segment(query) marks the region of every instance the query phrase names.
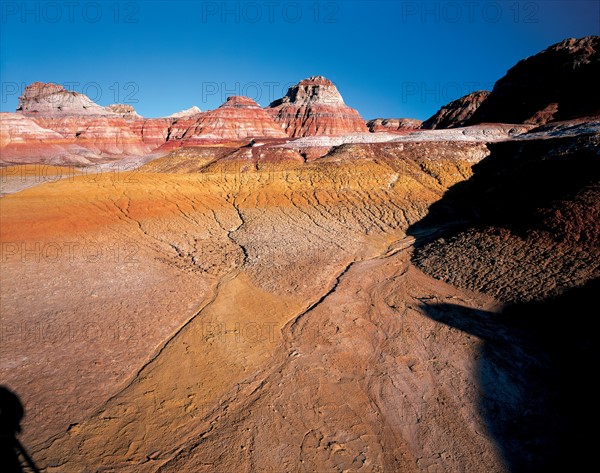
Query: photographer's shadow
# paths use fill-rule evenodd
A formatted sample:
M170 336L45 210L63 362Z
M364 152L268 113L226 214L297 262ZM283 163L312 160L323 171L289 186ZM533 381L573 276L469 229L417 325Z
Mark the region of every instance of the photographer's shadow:
M35 473L39 473L39 470L17 437L21 430L21 422L25 413L23 406L18 396L13 392L4 386L0 386L0 463L3 473L20 473L26 471L32 471ZM28 470L25 470L23 466L27 466Z

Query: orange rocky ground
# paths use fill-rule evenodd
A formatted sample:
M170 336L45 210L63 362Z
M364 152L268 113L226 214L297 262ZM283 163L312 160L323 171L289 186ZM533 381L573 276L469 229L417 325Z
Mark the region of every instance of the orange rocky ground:
M458 471L469 470L503 471L503 459L478 410L478 384L473 366L480 340L429 318L426 306L444 301L488 311L497 306L493 299L435 281L410 264L412 239L404 234L451 185L471 176L471 165L488 154L485 143L466 143L346 144L310 164L296 158L292 149L278 148L285 158L262 161L259 153L196 148L176 150L175 161L156 160L136 171L71 176L7 195L0 200L2 252L2 380L21 397L27 411L22 439L43 471L259 471Z
M88 168L31 165L2 168L0 310L1 316L0 377L20 397L27 411L21 438L43 472L354 471L543 471L571 450L558 448L557 440L572 416L574 400L561 398L560 379L582 379L576 368L564 368L562 346L584 367L593 365L588 339L561 324L564 309L588 303L597 275L598 123L576 121L530 131L509 124L423 132L408 136L379 134L263 140L177 147L160 158ZM574 389L572 396L584 410L587 400Z

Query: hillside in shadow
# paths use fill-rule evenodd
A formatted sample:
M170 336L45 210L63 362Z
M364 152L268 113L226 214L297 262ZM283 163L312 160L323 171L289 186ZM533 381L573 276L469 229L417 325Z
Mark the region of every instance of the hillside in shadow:
M484 292L504 302L518 302L543 299L600 276L600 163L597 152L600 146L600 136L590 134L576 137L494 143L489 145L492 154L473 167L473 177L451 187L441 200L431 206L426 217L408 229L407 233L417 238L413 262L428 274L456 286ZM429 238L422 238L425 229L444 228L444 232Z

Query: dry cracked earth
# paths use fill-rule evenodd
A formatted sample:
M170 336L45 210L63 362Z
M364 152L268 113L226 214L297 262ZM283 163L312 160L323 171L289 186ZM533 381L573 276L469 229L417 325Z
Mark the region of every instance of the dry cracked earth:
M517 145L510 143L457 142L344 144L312 162L295 149L183 148L134 170L94 172L44 166L33 165L3 168L1 293L2 333L0 379L20 396L26 410L21 440L43 472L433 472L543 471L571 450L558 434L572 418L561 410L565 401L557 381L564 373L554 350L556 337L567 330L549 319L554 330L546 338L529 325L529 314L548 313L548 297L562 297L572 287L578 287L577 301L584 301L591 281L598 275L597 231L558 241L552 231L565 208L598 223L597 136L547 145L538 141ZM497 197L486 188L499 156L576 160L586 178L560 195L550 194L528 206L526 192L517 200L530 227L480 217ZM561 343L582 370L591 364L590 346L570 330ZM545 250L557 271L532 270ZM494 272L493 247L500 247L505 270ZM557 164L547 175L558 177L565 169ZM456 212L443 212L448 197ZM587 398L577 398L583 410Z

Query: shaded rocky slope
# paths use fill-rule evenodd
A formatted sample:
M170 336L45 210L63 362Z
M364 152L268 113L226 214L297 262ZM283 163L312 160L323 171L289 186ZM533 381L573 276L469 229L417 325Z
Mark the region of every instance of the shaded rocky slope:
M488 97L491 92L485 91L476 91L451 102L444 106L430 118L423 122L421 127L424 129L439 129L460 127L467 124L475 112ZM509 124L514 122L505 122Z
M429 273L454 285L482 291L507 302L543 299L575 286L581 285L600 275L600 252L598 245L600 206L600 165L597 153L600 142L598 133L583 136L542 140L506 142L490 145L491 155L474 167L473 177L449 190L442 200L434 205L420 227L436 226L462 221L463 227L451 231L443 238L424 244L415 253L415 263Z
M600 278L600 163L598 159L600 136L596 120L571 119L538 127L513 139L489 144L490 155L473 167L473 176L451 187L440 200L431 206L426 217L406 232L417 237L411 261L427 274L458 287L484 293L508 305L498 312L486 312L447 302L423 303L428 317L483 341L475 358L480 395L479 411L485 420L487 432L495 439L507 471L550 471L559 463L578 470L586 468L579 452L593 448L593 441L583 433L595 402L585 381L600 361L592 346L599 324L593 315ZM498 120L517 122L523 119L512 115ZM519 100L519 95L511 95L508 100ZM547 115L542 121L558 117Z
M533 56L522 60L509 70L504 77L498 80L489 96L471 117L467 124L488 122L505 123L525 123L542 124L555 120L563 120L600 114L600 99L596 93L597 83L600 78L600 36L590 36L578 39L566 39Z
M594 371L600 360L594 346L594 338L599 324L590 309L595 306L600 280L594 279L582 286L568 289L557 296L551 296L541 301L511 304L498 313L475 310L460 303L424 303L425 312L430 318L464 334L481 340L474 367L480 392L478 409L485 420L486 431L494 438L502 456L506 471L544 472L553 470L556 464L567 464L575 470L586 470L588 461L579 454L594 448L594 439L585 433L589 418L589 412L594 409L595 397L587 382L590 373Z

